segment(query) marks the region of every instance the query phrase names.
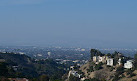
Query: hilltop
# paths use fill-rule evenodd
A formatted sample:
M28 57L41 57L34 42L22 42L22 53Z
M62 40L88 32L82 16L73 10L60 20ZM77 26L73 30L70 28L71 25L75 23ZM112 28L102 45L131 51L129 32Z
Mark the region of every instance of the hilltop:
M75 70L76 66L72 67L72 69L69 74L68 80L71 81L72 75L76 80L77 81L81 81L79 80L84 81L136 81L137 79L137 55L136 53L134 58L124 56L124 55L118 52L115 52L111 54L110 53L106 54L101 53L100 51L95 49L91 49L90 54L91 52L91 59L85 64L80 67L81 68L76 69ZM78 75L80 76L77 76Z

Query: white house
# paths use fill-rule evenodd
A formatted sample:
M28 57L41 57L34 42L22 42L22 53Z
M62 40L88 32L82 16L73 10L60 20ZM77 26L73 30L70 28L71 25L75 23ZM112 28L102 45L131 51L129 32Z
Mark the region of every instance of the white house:
M119 58L118 63L120 66L121 64L121 58Z
M103 57L99 56L98 57L98 62L102 62L103 61Z
M96 62L97 62L97 56L93 56L93 61Z
M108 56L93 56L93 61L97 64L100 62L106 63L107 57Z
M124 68L129 69L133 67L133 61L132 60L128 60L125 64L124 62Z
M69 79L70 75L72 75L79 78L82 76L76 72L78 71L73 71L75 70L71 71L73 70L69 71L68 77Z
M74 66L70 66L70 70L74 70Z
M108 58L107 61L107 65L112 66L113 66L113 58Z
M80 81L85 81L86 78L84 77L80 79L82 80Z
M102 58L102 62L105 63L106 63L106 62L108 58L108 56L103 56Z
M18 66L12 66L13 70L16 71L18 70Z

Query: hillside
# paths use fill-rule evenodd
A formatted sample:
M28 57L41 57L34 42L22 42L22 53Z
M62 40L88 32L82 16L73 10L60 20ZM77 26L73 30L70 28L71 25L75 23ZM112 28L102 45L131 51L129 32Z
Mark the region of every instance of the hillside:
M38 77L44 74L49 75L47 76L51 76L49 77L55 79L61 78L61 77L65 72L64 70L65 66L58 64L51 59L41 60L37 60L36 62L36 60L29 57L25 55L16 54L12 53L0 53L0 59L5 59L5 61L6 67L8 71L6 77L19 77L34 78ZM15 69L17 70L14 70L14 68L15 66L16 67Z
M95 77L99 79L110 81L112 80L115 75L113 74L117 73L115 71L110 68L112 67L107 67L106 65L102 65L102 68L101 69L92 71L91 68L91 67L95 65L91 65L94 64L92 62L88 62L88 63L84 65L81 67L80 66L80 70L84 73L85 77L89 78L88 79L92 78L96 78Z
M131 71L127 70L128 71L124 70L122 73L122 70L118 71L119 68L117 66L117 70L113 69L113 71L111 67L107 67L106 65L101 66L104 67L102 69L90 72L89 70L91 66L91 62L88 62L88 63L82 66L82 68L81 66L79 70L81 70L84 74L85 77L87 77L87 79L97 78L98 80L99 81L105 81L103 80L110 81L136 81L137 79L137 70L134 70L133 73L131 69Z
M100 51L95 49L91 49L91 59L85 64L80 67L81 68L75 69L77 67L73 66L68 75L69 76L67 80L72 81L74 81L69 79L76 77L74 78L78 80L76 81L81 81L79 80L86 81L137 81L137 55L136 53L134 58L124 56L124 55L118 52L115 52L111 54L110 53L106 54L101 53Z
M5 61L11 65L22 65L23 66L31 64L32 62L31 58L25 55L16 54L12 53L0 53L0 56L1 58L7 60ZM13 64L14 63L16 64Z

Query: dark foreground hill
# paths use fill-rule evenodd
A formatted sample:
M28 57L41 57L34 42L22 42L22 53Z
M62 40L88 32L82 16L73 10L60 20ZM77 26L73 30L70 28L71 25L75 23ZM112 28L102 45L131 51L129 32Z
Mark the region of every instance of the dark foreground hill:
M1 72L0 76L11 77L21 77L32 78L36 78L44 74L48 75L48 77L49 75L51 79L57 79L61 78L61 77L65 72L64 70L65 66L58 64L54 61L51 59L41 60L37 60L36 62L36 60L29 57L25 55L16 54L12 53L0 53L0 59L5 59L5 62L1 62L0 65L0 72Z

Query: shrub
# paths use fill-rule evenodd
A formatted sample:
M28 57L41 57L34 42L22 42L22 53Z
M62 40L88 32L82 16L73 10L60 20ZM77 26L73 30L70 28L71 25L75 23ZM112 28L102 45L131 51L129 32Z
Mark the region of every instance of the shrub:
M100 80L96 78L91 78L93 79L87 79L83 81L100 81Z
M89 69L86 70L89 72L93 72L94 70L93 71L93 66L90 66Z
M103 63L101 61L99 64L95 65L95 70L99 70L103 68L102 67Z

